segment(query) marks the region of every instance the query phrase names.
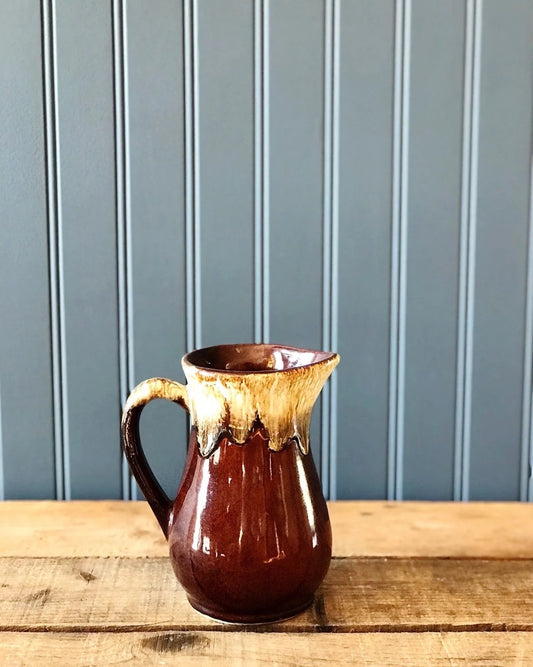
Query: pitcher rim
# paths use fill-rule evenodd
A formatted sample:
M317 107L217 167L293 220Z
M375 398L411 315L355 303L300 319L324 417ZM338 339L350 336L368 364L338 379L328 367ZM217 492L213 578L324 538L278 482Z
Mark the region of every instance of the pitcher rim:
M323 365L333 362L337 365L340 359L340 355L336 352L319 350L276 343L236 343L234 344L222 344L202 347L192 350L184 355L181 360L182 366L194 368L203 373L218 375L245 376L266 374L299 372L305 369L316 366ZM242 370L221 368L202 365L191 360L191 357L200 353L206 353L217 350L233 350L238 352L240 348L264 348L281 350L285 350L300 354L305 353L318 355L317 359L308 363L303 363L295 366L283 368L246 369Z

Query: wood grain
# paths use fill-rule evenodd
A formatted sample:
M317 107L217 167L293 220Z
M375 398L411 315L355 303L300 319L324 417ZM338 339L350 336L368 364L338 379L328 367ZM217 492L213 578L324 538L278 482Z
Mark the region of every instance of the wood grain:
M531 561L427 559L336 559L311 608L303 614L278 625L265 626L266 630L294 632L318 631L325 632L513 630L533 630L533 565ZM191 608L166 559L85 558L48 559L0 558L0 630L142 630L240 630L239 626L224 626L200 615Z
M133 665L169 664L302 665L328 664L413 665L531 665L533 650L533 508L530 504L502 503L445 504L437 503L331 502L335 559L311 609L294 619L244 632L241 626L223 626L194 612L170 569L164 537L145 502L0 502L0 665L99 665L126 662Z
M340 501L329 504L333 530L334 554L340 557L393 557L514 558L533 558L533 505L525 503L437 503L415 502L389 503L378 501ZM2 529L0 556L95 556L162 557L167 555L166 543L153 515L145 502L97 501L78 501L67 503L52 501L12 501L0 503L0 525Z
M533 652L533 633L416 633L336 634L332 635L308 634L293 635L254 633L165 632L161 633L26 633L8 632L0 634L0 650L3 665L10 666L43 664L52 666L103 665L127 664L132 666L172 664L187 665L260 665L309 667L322 664L345 665L360 665L418 667L422 665L429 667L469 665L473 667L486 667L500 665L530 665Z

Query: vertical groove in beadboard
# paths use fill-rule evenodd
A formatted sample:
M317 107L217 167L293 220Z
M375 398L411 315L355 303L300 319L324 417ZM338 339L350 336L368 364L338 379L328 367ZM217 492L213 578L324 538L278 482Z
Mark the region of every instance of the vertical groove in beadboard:
M257 343L261 342L263 330L263 266L262 242L263 234L262 228L263 206L262 200L263 194L263 106L262 59L263 55L262 42L263 38L262 19L262 0L254 0L254 341Z
M468 0L466 5L465 28L463 115L461 201L459 264L458 321L457 340L456 398L455 419L454 472L454 500L460 500L462 496L463 445L464 408L466 319L467 290L468 280L468 244L469 210L470 164L471 140L473 48L474 38L474 7L473 0Z
M201 346L201 298L200 247L199 174L199 130L198 77L198 46L197 3L193 0L185 0L183 19L184 51L185 163L185 233L186 255L186 346L189 351Z
M391 266L390 322L389 397L387 479L387 498L392 501L395 496L396 429L397 413L397 366L399 269L399 227L400 175L400 146L401 72L403 5L402 0L396 0L395 5L394 66L393 122L392 189Z
M194 175L194 132L193 128L194 120L193 93L193 49L192 0L183 0L183 44L184 90L184 172L185 188L184 192L185 208L185 289L186 323L185 335L186 351L190 351L196 348L195 268L194 239L195 232L194 217L194 198L195 194ZM189 443L190 418L186 417L186 433L184 442Z
M477 197L477 184L481 50L482 0L468 0L466 11L464 88L461 206L459 301L457 345L457 373L454 462L454 500L468 500L469 495L471 419L472 384L473 378L473 351L475 264Z
M202 306L201 293L201 228L200 205L200 131L199 108L199 73L198 20L198 0L192 0L192 66L193 84L192 88L193 96L193 144L194 192L194 235L193 240L194 252L195 330L195 347L202 347L202 323L201 310Z
M331 297L330 301L331 313L331 319L330 350L338 351L339 290L339 147L340 81L340 25L341 5L340 0L334 0L333 9L332 78L332 119L331 172ZM332 500L337 500L337 424L337 386L337 375L335 371L330 380L330 407L329 416L330 420L329 447L330 458L329 495Z
M126 4L124 0L113 0L112 10L113 32L115 126L116 209L117 259L117 275L119 330L119 367L120 411L134 385L133 360L133 328L131 286L131 230L129 210L129 172L127 118L127 63ZM133 495L133 487L129 467L122 453L122 495L124 500L132 499Z
M64 497L66 501L71 501L70 450L67 371L68 363L66 346L65 317L65 295L63 232L62 200L61 195L61 170L59 120L57 111L58 107L58 90L57 85L58 77L57 41L56 22L56 0L52 0L52 32L53 64L54 72L53 76L54 88L54 118L55 126L54 130L56 167L57 224L57 262L58 270L60 342L62 418L63 444Z
M194 312L194 289L193 214L194 203L193 196L193 132L192 127L193 119L192 96L192 29L190 0L185 0L183 5L184 9L183 20L184 68L184 119L185 153L185 248L186 318L186 346L188 351L194 348L195 341Z
M532 374L533 352L533 154L530 163L530 178L528 234L526 298L525 317L524 347L523 393L521 458L520 467L520 501L532 500L531 477L530 473L531 457L533 453L532 444Z
M324 350L332 350L337 348L338 342L338 172L339 146L339 93L340 71L340 0L326 0L325 8L324 61L324 140L323 271L322 346ZM332 499L336 498L337 454L337 383L335 373L324 387L322 398L321 433L322 444L321 459L321 476L323 489L326 496Z
M324 147L323 202L323 264L322 271L323 275L322 296L322 347L325 351L330 349L331 294L330 290L331 280L331 197L332 109L333 87L332 67L333 19L333 0L325 0L324 43ZM324 494L329 499L330 487L330 459L329 436L330 414L330 381L325 384L322 392L321 429L321 481Z
M270 32L269 28L270 0L263 0L262 23L262 338L263 342L268 342L270 331L270 221L270 159L270 116L269 112L270 92L270 59L269 54Z
M127 0L122 0L122 59L123 68L122 72L123 90L123 131L124 169L123 173L124 179L124 197L125 267L126 271L125 278L126 315L127 369L128 390L131 391L135 385L134 324L133 297L133 278L131 208L130 147L129 79L128 62ZM124 457L125 471L129 477L130 491L131 500L137 500L137 485L133 483L133 479Z
M62 247L59 140L57 110L57 59L55 15L55 0L42 0L41 5L43 51L44 125L46 172L47 208L49 267L49 283L53 409L56 500L70 500L70 480L68 438L68 425L65 340L64 331L64 288L62 258Z
M269 318L270 306L269 271L270 267L269 246L269 75L269 0L254 0L254 338L255 342L267 342L269 338Z
M474 41L473 64L472 93L471 150L469 216L467 307L466 326L464 419L462 480L462 500L469 500L469 494L471 435L471 416L473 373L475 275L476 242L477 222L477 199L480 99L482 16L483 0L475 0L474 7Z
M391 275L389 400L387 491L388 499L401 499L403 494L404 407L406 314L407 269L408 192L410 64L411 0L396 0L395 14L394 81L393 114L393 179L392 212Z
M411 29L411 0L405 0L404 9L403 40L402 69L402 99L401 122L401 181L400 214L399 300L398 347L398 391L396 464L395 481L395 498L402 501L403 495L404 428L405 405L405 374L406 324L408 236L408 167L409 163L410 81Z

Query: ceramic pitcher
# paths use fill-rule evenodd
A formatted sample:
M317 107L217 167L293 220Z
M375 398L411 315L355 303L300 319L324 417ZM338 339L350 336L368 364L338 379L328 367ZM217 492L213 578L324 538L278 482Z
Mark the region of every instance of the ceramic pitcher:
M327 572L331 556L331 531L327 508L309 445L309 431L312 408L323 386L340 359L337 354L268 344L214 346L189 353L181 361L188 385L161 378L147 379L134 389L127 400L122 417L122 445L133 474L152 509L168 541L172 567L194 609L218 620L241 623L261 623L288 618L307 608ZM175 501L170 500L156 480L144 456L139 435L139 420L143 407L154 398L164 398L179 404L189 412L192 426L186 463Z

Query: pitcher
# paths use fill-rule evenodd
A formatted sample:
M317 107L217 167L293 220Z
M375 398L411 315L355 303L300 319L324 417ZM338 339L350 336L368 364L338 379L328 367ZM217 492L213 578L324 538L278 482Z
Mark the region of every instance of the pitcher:
M338 354L267 344L213 346L188 353L181 361L188 385L161 378L146 379L133 390L125 405L122 420L122 438L124 451L133 473L168 541L172 567L193 608L221 622L260 623L288 618L307 608L326 574L331 559L331 530L328 513L309 445L309 427L313 407L323 385L339 361ZM139 417L144 406L154 398L164 398L179 404L190 413L192 425L187 460L175 501L170 500L156 480L144 456L139 435Z

